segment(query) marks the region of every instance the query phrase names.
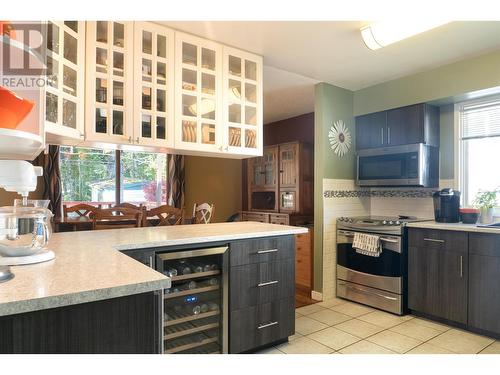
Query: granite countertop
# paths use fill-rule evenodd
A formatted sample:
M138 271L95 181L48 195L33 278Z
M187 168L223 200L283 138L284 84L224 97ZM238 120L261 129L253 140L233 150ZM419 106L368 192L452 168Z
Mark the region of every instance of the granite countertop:
M454 231L462 231L484 233L491 233L500 234L500 228L496 228L478 227L477 224L450 223L443 223L432 221L423 221L421 222L416 222L408 223L407 227L419 228L428 229L447 230Z
M106 299L164 289L170 287L170 279L121 252L125 250L205 243L271 236L306 233L308 229L296 227L250 222L236 222L177 226L105 230L58 233L53 234L47 247L57 254L54 260L38 264L11 267L15 278L0 285L0 316L8 315Z

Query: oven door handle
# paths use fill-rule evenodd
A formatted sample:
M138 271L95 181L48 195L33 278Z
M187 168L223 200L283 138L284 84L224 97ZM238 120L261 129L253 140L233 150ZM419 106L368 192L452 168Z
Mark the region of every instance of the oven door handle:
M346 288L354 290L365 294L374 295L378 297L381 297L389 300L396 301L397 301L397 298L396 297L392 297L368 290L349 284L341 282L340 285L345 286Z
M385 237L380 237L380 240L385 242L392 243L398 243L399 241L398 239L394 239ZM354 238L354 234L353 233L345 232L341 232L339 233L345 237L350 238Z

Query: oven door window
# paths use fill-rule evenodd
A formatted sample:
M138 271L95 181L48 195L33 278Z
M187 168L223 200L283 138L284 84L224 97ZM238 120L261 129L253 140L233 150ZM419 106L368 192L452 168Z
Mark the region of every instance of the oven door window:
M384 155L360 157L358 175L359 180L386 180L405 179L418 178L418 155L417 151L412 153L408 153Z
M402 269L401 254L387 249L383 249L381 254L379 257L375 257L359 254L355 250L352 246L352 243L339 243L337 246L337 263L340 265L352 270L368 274L377 276L398 277L402 277Z

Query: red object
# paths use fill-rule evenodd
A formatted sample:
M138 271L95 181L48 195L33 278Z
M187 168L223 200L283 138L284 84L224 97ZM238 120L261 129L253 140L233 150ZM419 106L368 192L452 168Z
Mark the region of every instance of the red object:
M460 213L464 214L471 213L475 213L479 214L480 212L480 210L479 209L471 208L460 208Z
M5 88L0 86L0 128L16 129L21 121L25 118L34 107L34 103L31 101L20 97L13 92Z
M15 31L12 27L12 25L10 21L0 21L0 35L4 35L8 36L12 39L16 39L16 35Z

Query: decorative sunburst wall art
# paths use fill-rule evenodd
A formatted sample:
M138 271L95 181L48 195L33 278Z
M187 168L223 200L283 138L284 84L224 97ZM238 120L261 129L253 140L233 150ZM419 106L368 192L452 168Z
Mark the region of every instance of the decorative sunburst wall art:
M328 135L330 144L332 149L338 157L343 157L347 153L351 147L351 136L349 131L345 123L341 120L336 120L330 130Z

